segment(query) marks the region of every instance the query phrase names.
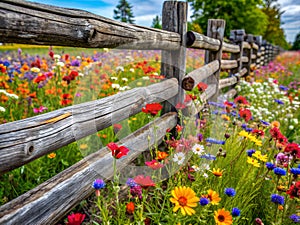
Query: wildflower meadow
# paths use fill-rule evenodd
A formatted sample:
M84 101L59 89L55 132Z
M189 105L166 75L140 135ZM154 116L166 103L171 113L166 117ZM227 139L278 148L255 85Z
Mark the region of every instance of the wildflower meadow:
M140 174L130 174L116 168L119 159L126 157L131 150L128 146L117 144L119 140L159 117L163 108L162 103L151 103L144 106L141 112L98 132L94 136L89 136L5 174L0 176L0 205L4 204L42 183L90 154L96 152L99 145L106 147L111 151L113 174L111 180L103 177L90 181L90 185L94 190L94 194L74 208L59 224L75 225L86 224L165 224L252 225L290 225L300 223L300 75L300 52L283 52L267 65L255 70L250 76L240 80L236 86L238 93L232 99L221 93L217 101L202 102L200 95L207 89L207 84L201 82L192 91L186 92L184 104L175 106L179 114L178 125L172 130L168 130L161 144L157 143L130 164L140 168ZM0 52L0 125L46 113L61 108L105 97L137 87L146 86L166 79L160 71L161 51L92 50L50 47L28 49L22 46L6 49L4 45ZM188 50L187 57L187 72L203 65L204 51ZM188 117L185 112L187 105L194 103L207 105L198 113ZM229 75L225 72L221 75L225 77ZM154 132L157 126L153 122Z

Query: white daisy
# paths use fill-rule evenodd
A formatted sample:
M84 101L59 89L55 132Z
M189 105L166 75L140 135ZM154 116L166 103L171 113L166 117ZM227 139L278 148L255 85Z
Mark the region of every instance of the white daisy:
M202 155L204 152L204 146L203 145L195 144L192 148L192 150L195 154L200 155Z
M185 154L183 152L179 152L175 154L173 160L175 163L176 161L178 165L182 165L185 159Z

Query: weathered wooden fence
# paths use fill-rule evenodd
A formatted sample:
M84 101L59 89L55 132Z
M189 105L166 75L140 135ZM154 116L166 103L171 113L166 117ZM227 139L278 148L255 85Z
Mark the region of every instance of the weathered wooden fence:
M202 100L209 99L215 100L220 90L226 87L231 87L227 94L233 97L236 93L234 86L243 77L250 74L255 69L270 62L279 52L280 48L263 41L261 37L245 34L244 30L232 30L229 43L224 42L223 38L225 27L225 20L208 20L208 29L207 36L191 31L187 31L187 2L169 1L163 3L163 30L156 29L118 22L80 10L68 9L17 0L0 0L0 41L4 42L98 48L117 47L132 49L162 49L161 73L167 77L164 81L145 87L137 88L98 100L68 107L30 118L0 125L0 174L10 171L82 138L94 133L139 112L146 103L157 102L164 102L163 115L155 121L157 127L156 136L161 142L167 129L175 127L177 123L175 104L184 100L184 90L192 90L199 82L204 81L209 85L206 91L201 96ZM91 184L99 175L98 170L108 179L113 176L111 153L107 148L103 148L87 157L35 188L0 207L0 224L26 224L30 225L45 224L53 224L58 221L75 206L93 192ZM150 123L119 142L131 149L128 156L118 160L118 169L121 169L148 148L147 136L151 137L150 145L154 145L153 128ZM185 70L186 48L205 49L205 66L186 74ZM220 70L229 70L231 77L220 80ZM231 53L231 60L221 58L224 52Z

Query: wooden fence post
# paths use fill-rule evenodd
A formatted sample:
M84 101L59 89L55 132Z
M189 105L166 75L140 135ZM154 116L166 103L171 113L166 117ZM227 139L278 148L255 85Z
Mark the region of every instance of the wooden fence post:
M225 20L219 19L209 19L208 22L207 32L207 36L213 38L220 40L220 46L218 50L216 51L210 51L206 50L205 55L205 64L207 64L215 60L219 60L220 64L219 68L213 75L208 78L207 78L205 82L209 85L213 84L216 85L215 94L209 99L216 102L219 92L219 84L221 65L222 54L223 36L224 38L225 24L226 24Z
M261 64L259 63L261 63L262 53L261 48L262 40L262 36L258 35L256 36L255 37L255 44L259 45L258 46L257 55L256 61L255 62L257 70L259 67L260 69Z
M162 18L162 26L163 30L172 31L180 34L181 38L181 44L179 50L174 50L162 51L161 68L161 74L167 78L171 78L175 77L178 81L178 94L173 98L167 102L164 102L162 114L172 111L176 111L175 107L178 102L183 103L184 97L184 91L181 87L181 83L183 78L185 74L186 64L186 36L185 36L187 29L187 2L165 1L163 5Z
M238 64L238 67L231 70L231 75L233 75L239 72L242 68L242 64L243 48L242 46L245 34L245 30L243 29L239 30L231 30L230 33L230 38L229 38L232 44L235 44L239 46L240 48L240 52L238 53L232 53L231 56L231 60L237 60Z
M248 42L250 46L250 49L248 48L243 49L244 57L245 55L248 59L248 62L244 62L243 65L247 70L246 76L250 75L251 71L251 65L252 59L251 61L252 51L253 35L251 34L246 34L246 37L245 35L244 41Z

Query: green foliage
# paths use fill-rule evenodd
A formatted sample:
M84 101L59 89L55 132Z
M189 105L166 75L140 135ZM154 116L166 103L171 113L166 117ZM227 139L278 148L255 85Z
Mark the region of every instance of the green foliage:
M117 5L115 10L114 11L114 19L119 20L122 22L124 22L132 24L134 23L133 17L134 18L132 10L132 5L129 5L131 4L126 1L128 0L120 0L118 5Z
M238 0L234 1L212 0L189 0L192 4L194 12L192 17L194 18L195 22L199 24L201 28L205 31L207 30L207 23L208 19L222 19L226 20L226 26L225 35L229 37L230 30L235 29L245 29L246 33L261 34L266 29L267 21L267 17L258 6L262 2L259 0Z
M299 32L296 37L292 47L293 50L300 50L300 32Z
M152 27L153 28L162 29L162 24L161 17L158 15L156 15L152 22L151 28Z
M198 23L194 22L188 22L188 31L194 31L198 33L201 33L202 35L203 31Z

